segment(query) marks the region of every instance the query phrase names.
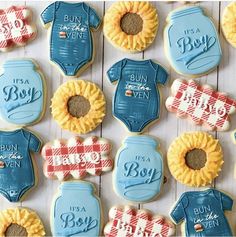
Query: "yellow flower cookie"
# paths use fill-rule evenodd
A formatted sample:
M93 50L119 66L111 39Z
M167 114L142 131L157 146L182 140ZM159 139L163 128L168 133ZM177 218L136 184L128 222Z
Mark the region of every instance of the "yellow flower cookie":
M106 12L104 18L104 25L103 29L105 37L116 47L120 48L126 51L135 52L143 51L145 49L152 43L155 38L157 32L158 26L158 17L157 10L149 2L139 1L120 1L112 4L110 8Z
M102 121L105 115L105 98L101 90L93 83L81 80L70 80L59 87L53 96L51 105L52 113L53 117L62 128L76 133L83 134L87 133L91 131L97 127Z
M221 23L223 32L226 39L233 47L236 47L236 2L232 2L224 9Z
M186 185L196 187L205 186L211 183L214 178L218 176L218 174L221 170L222 164L224 163L223 158L223 154L222 149L218 140L214 139L210 134L203 132L194 132L190 133L185 133L180 136L173 141L168 150L167 156L168 164L171 173L177 181Z
M6 236L19 236L38 237L45 236L45 232L44 227L41 221L35 212L25 208L16 208L12 209L8 209L0 212L0 235L1 237Z

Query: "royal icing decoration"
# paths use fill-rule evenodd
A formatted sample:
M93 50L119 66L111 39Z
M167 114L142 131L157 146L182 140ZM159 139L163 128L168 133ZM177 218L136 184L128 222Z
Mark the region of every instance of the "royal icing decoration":
M169 111L177 113L177 117L189 117L196 124L204 124L207 128L211 130L216 129L220 131L224 131L229 129L230 123L230 115L234 113L236 108L236 101L228 96L224 93L213 90L209 85L205 85L201 86L192 80L187 81L176 79L172 85L171 89L172 91L172 96L168 97L166 101L166 106Z
M233 236L228 222L225 216L224 211L232 211L233 200L227 195L217 190L213 189L208 189L204 191L199 191L185 192L180 198L171 212L170 215L176 224L180 224L183 220L185 226L183 236Z
M41 16L42 21L46 28L50 27L51 34L50 35L50 60L60 68L64 75L69 76L74 76L78 75L79 71L86 66L92 62L94 53L94 48L93 44L91 28L98 29L101 21L94 9L93 9L86 4L82 2L78 3L73 3L63 2L57 1L48 6L42 13Z
M64 180L71 176L75 179L81 179L88 173L94 175L100 175L102 172L111 170L113 165L113 161L110 156L111 146L109 142L105 138L92 137L87 137L84 141L78 137L74 137L67 140L56 140L52 143L48 143L43 147L42 151L42 155L45 161L44 166L44 173L47 178L56 178L60 180Z
M98 198L94 194L94 187L90 183L77 181L78 182L65 182L60 185L59 189L59 193L55 200L54 199L52 214L52 232L54 236L77 236L96 237L100 236L101 213L100 206Z
M159 92L157 88L157 84L163 84L167 81L168 75L164 68L158 64L155 63L151 60L147 60L139 61L128 59L123 59L115 64L108 70L107 75L110 81L114 82L118 80L118 84L116 90L113 102L113 115L124 123L130 132L141 132L148 125L155 120L159 119L160 105L160 97Z
M189 6L187 7L178 9L169 14L167 21L168 23L164 31L164 40L166 52L168 58L171 64L176 71L182 74L191 76L204 74L210 71L216 67L219 63L221 59L222 54L217 31L213 23L210 18L203 14L203 10L198 6Z
M35 186L35 174L31 156L30 157L30 152L38 152L41 146L41 141L32 133L27 130L21 129L11 131L0 131L0 160L1 164L0 173L0 193L11 202L16 202L20 201L23 196L30 189Z
M116 157L114 175L113 174L114 182L114 187L116 192L122 197L130 201L139 202L144 202L148 201L152 199L159 194L163 181L163 162L162 157L160 153L156 151L157 141L150 137L146 136L132 136L126 138L123 146L119 151Z
M2 8L0 11L0 51L6 51L16 45L21 46L25 45L28 41L34 39L36 35L36 29L34 25L31 21L31 10L24 6L11 6L11 7L4 10Z
M10 60L6 61L3 65L3 73L0 77L0 112L3 119L13 124L22 125L28 125L37 122L42 117L44 110L45 100L43 80L42 75L37 71L37 67L32 60L28 59L23 59L21 60Z
M138 237L136 236L145 237L155 237L157 236L166 237L174 235L175 231L175 227L170 221L165 218L161 216L154 216L149 212L145 210L138 210L130 206L125 206L123 207L112 207L109 212L109 218L110 220L105 227L104 230L105 237Z

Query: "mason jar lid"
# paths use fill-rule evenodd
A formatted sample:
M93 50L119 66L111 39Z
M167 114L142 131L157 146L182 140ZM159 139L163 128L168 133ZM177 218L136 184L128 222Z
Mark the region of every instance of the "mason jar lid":
M74 190L89 191L93 191L94 187L91 183L87 182L76 181L72 181L70 182L64 182L59 186L60 190Z
M183 17L183 16L195 13L202 13L203 15L203 11L201 7L195 6L190 6L192 7L188 7L182 8L178 10L174 11L171 14L170 12L170 16L169 16L171 20L181 17Z
M3 64L3 68L12 68L21 67L21 68L25 67L29 67L33 68L35 66L34 64L31 60L23 59L21 60L8 60Z
M149 136L139 135L135 136L131 136L126 138L124 142L125 144L129 143L130 144L139 144L150 145L156 147L158 143L157 142L155 139Z

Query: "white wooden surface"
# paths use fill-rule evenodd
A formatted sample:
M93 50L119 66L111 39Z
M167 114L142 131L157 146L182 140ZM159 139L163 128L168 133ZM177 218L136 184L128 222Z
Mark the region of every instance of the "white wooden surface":
M177 136L186 131L204 130L204 128L191 125L187 120L176 119L175 115L167 112L164 106L164 102L169 93L169 88L173 79L179 77L170 67L164 54L163 45L163 38L162 34L167 14L172 10L181 5L180 3L153 2L158 10L160 21L160 25L157 37L152 46L142 53L129 55L118 50L112 47L103 36L101 28L96 34L96 57L92 66L80 76L81 79L90 80L98 84L104 91L107 101L107 114L102 126L99 126L92 134L105 137L111 140L113 144L113 158L123 139L128 135L124 127L116 120L111 116L111 101L115 90L115 86L110 84L106 77L106 72L112 64L125 57L140 59L153 59L158 61L166 67L171 75L171 79L166 86L161 88L163 99L161 114L161 118L156 124L149 128L147 133L157 137L161 144L161 149L164 155L164 159L166 164L166 152L171 141ZM38 30L38 35L36 39L25 47L15 49L9 53L0 53L0 62L12 58L27 57L35 59L41 67L46 79L48 96L46 113L41 122L30 128L38 133L45 142L58 138L68 138L72 136L72 133L61 130L57 124L53 121L49 111L50 99L59 85L68 80L62 77L56 67L50 66L48 57L49 51L47 32L42 26L40 22L39 15L50 2L44 1L0 1L0 8L5 8L11 5L28 5L33 11ZM219 31L223 53L223 59L219 67L213 73L198 79L203 83L207 83L236 97L236 80L235 76L236 60L236 49L232 48L225 40L222 35L219 25L220 17L224 8L229 2L201 2L196 4L198 4L206 9L208 15L212 16ZM35 158L38 166L39 180L38 186L27 196L24 202L12 204L0 196L0 210L15 206L23 206L31 208L38 212L46 227L47 235L51 235L49 222L50 214L51 201L57 189L59 182L54 180L48 180L43 176L42 169L42 160L40 156L36 154ZM222 133L212 132L215 137L219 138L224 150L224 155L225 163L219 177L215 181L212 185L227 192L236 200L236 188L235 181L233 177L235 158L235 145L231 142L230 131ZM136 205L139 208L148 208L156 214L168 216L170 209L178 198L184 191L193 190L176 182L171 176L165 163L165 174L169 180L164 186L161 194L158 199L148 204ZM117 197L112 188L112 172L98 177L87 176L86 180L92 181L96 186L98 195L100 196L104 212L105 224L108 218L108 211L111 206L117 204L128 203ZM105 11L111 4L111 2L87 2L97 10L98 14L102 17ZM232 212L228 214L233 230L236 228L236 207ZM232 129L236 127L236 114L232 120ZM179 228L176 235L180 235Z

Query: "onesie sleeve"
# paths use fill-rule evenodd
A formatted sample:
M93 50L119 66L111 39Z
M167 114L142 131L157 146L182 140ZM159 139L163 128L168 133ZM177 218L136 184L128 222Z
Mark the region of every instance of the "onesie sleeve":
M31 133L30 132L29 142L29 146L30 150L35 152L39 152L39 151L41 147L41 142L38 137Z
M97 29L101 23L101 21L99 17L95 11L95 10L89 7L89 23L90 27L95 28L93 29Z
M112 83L120 79L121 75L122 67L123 60L120 61L116 63L107 71L107 75L109 79Z
M230 210L228 211L232 210L233 202L232 198L225 194L221 192L221 198L223 210Z
M167 72L161 65L157 64L157 68L156 79L156 84L159 83L164 85L166 82L168 78L168 74Z
M54 20L55 4L56 3L53 3L49 5L41 14L41 18L44 24L46 24Z
M187 197L183 196L182 196L178 202L177 202L175 206L172 210L170 214L171 217L176 224L177 224L184 220L185 216L184 208L188 205L188 201Z

